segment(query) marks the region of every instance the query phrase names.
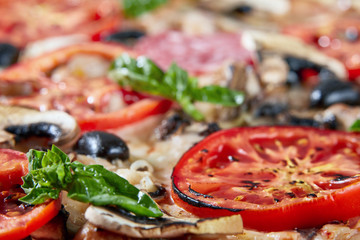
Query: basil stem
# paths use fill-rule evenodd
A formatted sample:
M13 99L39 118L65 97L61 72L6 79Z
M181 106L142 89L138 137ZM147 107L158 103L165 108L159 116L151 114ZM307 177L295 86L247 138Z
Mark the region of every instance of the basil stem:
M203 120L204 117L200 111L194 107L194 101L200 101L232 107L242 104L244 100L244 93L216 85L212 85L203 87L198 87L198 83L197 79L193 77L189 77L187 72L174 63L170 67L167 72L163 72L156 64L147 58L142 56L136 59L132 58L125 53L113 62L109 72L109 77L113 80L118 82L121 86L130 88L135 91L149 93L149 94L161 96L175 101L182 107L184 111L196 120Z
M146 194L142 192L123 178L99 165L84 165L79 162L71 162L68 156L55 146L46 152L34 150L30 150L27 154L29 161L29 173L23 177L24 183L22 187L27 195L19 200L31 204L40 204L49 199L57 199L61 191L64 190L68 192L68 197L75 200L99 206L110 205L114 205L129 211L139 216L158 217L163 216L161 212L154 201Z

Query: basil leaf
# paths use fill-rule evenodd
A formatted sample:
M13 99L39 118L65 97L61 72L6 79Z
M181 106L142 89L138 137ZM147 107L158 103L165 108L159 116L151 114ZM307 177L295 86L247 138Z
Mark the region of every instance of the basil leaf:
M43 152L34 150L30 150L27 155L29 159L29 173L23 179L24 183L22 187L27 195L19 200L32 204L40 204L49 199L57 199L61 191L64 190L68 192L68 197L80 201L90 203L94 205L115 205L140 216L157 217L162 216L162 212L158 208L155 202L146 194L142 192L132 185L126 180L114 173L107 170L101 165L84 165L78 162L71 162L68 156L55 146L47 152Z
M211 102L209 103L219 104L224 106L233 107L237 106L243 103L244 99L244 94L241 92L232 90L218 86L214 85L210 85L212 86L206 86L201 88L197 91L194 92L194 98L198 101Z
M40 204L44 203L47 199L56 199L58 198L61 191L60 189L55 189L48 187L42 187L38 185L36 185L31 191L27 193L27 195L19 199L22 201L27 203L37 205L35 204Z
M141 15L142 14L152 10L158 7L167 2L167 0L123 0L123 6L124 12L127 17L136 17Z
M215 85L202 87L198 87L198 83L197 79L193 77L189 77L187 72L174 63L169 68L167 72L163 72L154 62L142 56L134 59L125 54L115 60L110 69L109 74L109 78L120 83L118 84L125 88L130 88L135 91L149 93L149 94L161 96L178 102L185 112L196 120L203 120L204 117L200 111L194 107L194 101L200 101L213 103L231 107L237 106L243 103L244 99L244 93Z
M360 132L360 119L357 120L350 126L349 131L358 132Z

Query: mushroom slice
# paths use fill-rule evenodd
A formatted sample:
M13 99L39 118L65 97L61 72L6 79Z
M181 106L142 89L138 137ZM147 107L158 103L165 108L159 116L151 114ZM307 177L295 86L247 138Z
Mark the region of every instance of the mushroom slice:
M275 51L285 55L289 55L298 57L306 59L317 64L321 66L325 66L336 74L339 79L343 79L347 78L347 72L344 66L341 62L336 59L327 56L319 51L314 47L307 45L299 39L291 36L287 36L275 33L266 32L262 32L254 30L248 30L242 34L242 39L243 43L248 49L257 50L266 50Z
M75 119L65 112L53 110L41 112L37 110L16 106L8 106L0 105L0 126L1 134L0 141L0 146L9 146L13 148L18 148L15 144L25 139L31 139L31 147L48 147L54 144L61 148L65 149L70 147L74 144L80 133L80 130ZM33 138L42 138L47 139L46 146L43 146L43 141L40 143L33 141ZM25 146L22 146L20 150L28 151ZM33 146L35 142L40 146Z
M358 106L349 106L345 104L339 103L338 103L329 107L325 110L322 112L315 115L315 119L322 122L326 121L330 118L335 118L336 120L337 126L337 130L341 130L345 131L348 130L357 119L360 119L360 107Z
M235 215L224 217L210 219L188 218L177 218L166 215L160 218L137 217L119 209L113 210L109 208L90 206L85 213L85 217L90 223L107 230L132 237L143 238L164 238L181 236L185 234L237 234L243 232L243 225L241 215Z

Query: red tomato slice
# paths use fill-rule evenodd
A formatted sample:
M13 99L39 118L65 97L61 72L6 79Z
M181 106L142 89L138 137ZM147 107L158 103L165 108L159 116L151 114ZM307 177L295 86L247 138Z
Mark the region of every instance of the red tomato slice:
M0 149L0 191L7 190L16 184L20 185L24 182L20 178L28 173L28 162L25 154L20 152L15 151L8 149Z
M109 113L97 114L89 118L79 118L78 123L80 127L83 131L96 130L102 130L121 127L144 119L150 116L161 114L165 113L171 108L172 102L168 100L144 99L118 111L113 112Z
M125 52L124 48L118 45L108 44L97 42L92 42L72 46L38 57L9 68L0 73L0 85L2 88L1 93L7 97L0 99L0 103L7 105L21 105L43 110L55 109L67 112L78 120L83 130L117 128L138 121L155 114L165 113L170 107L170 102L163 100L148 100L144 101L145 96L137 95L131 100L127 99L130 93L122 90L118 84L108 79L106 75L92 78L70 74L59 81L53 79L52 75L53 71L60 69L64 69L69 72L67 63L77 56L82 56L86 55L94 58L101 62L109 63L118 56ZM87 64L85 57L85 61L80 67L80 69ZM129 55L135 55L133 52L127 51ZM136 98L139 102L131 103ZM116 108L112 105L115 101ZM131 102L130 106L125 104ZM124 105L121 98L123 98Z
M253 58L253 53L243 47L241 43L241 34L229 33L222 33L200 36L190 36L180 32L172 31L157 35L143 38L135 46L135 50L142 54L147 56L157 63L161 68L166 69L174 62L191 73L192 75L210 72L217 70L225 61L240 61L248 63L252 62Z
M50 201L44 204L33 206L18 201L19 198L25 195L22 189L17 185L22 183L21 177L28 173L28 168L27 170L28 161L26 155L17 151L5 149L0 149L0 217L0 240L5 239L21 239L27 236L32 232L39 228L49 221L58 214L61 206L60 200Z
M118 27L121 22L120 8L118 2L114 0L108 0L66 1L50 0L45 1L41 0L29 0L25 1L19 0L0 0L0 14L2 17L0 24L0 41L5 42L9 42L23 48L27 43L42 39L49 37L73 34L84 34L91 38L98 37L101 32L112 30Z
M209 136L185 153L173 170L172 179L172 196L176 204L200 217L212 217L241 214L245 227L262 231L277 231L290 229L315 227L333 221L342 221L360 215L360 134L356 133L332 131L298 127L256 127L252 128L237 128L218 132Z

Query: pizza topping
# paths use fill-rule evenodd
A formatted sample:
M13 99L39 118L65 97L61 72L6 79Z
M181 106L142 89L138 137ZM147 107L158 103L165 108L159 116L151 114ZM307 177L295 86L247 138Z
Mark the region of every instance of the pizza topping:
M19 54L19 49L12 45L8 43L0 43L0 66L1 68L10 66L11 65L17 61Z
M278 103L274 103L264 102L266 103L262 103L255 109L254 114L255 117L275 117L278 115L287 111L287 106L286 104Z
M135 44L134 43L142 37L146 35L145 34L143 31L137 30L121 30L123 31L116 32L109 35L103 37L103 41L111 42L115 42L120 43L131 46Z
M29 235L32 232L41 227L57 215L60 209L60 200L52 201L48 201L43 204L35 206L20 201L19 198L23 197L25 194L21 188L19 187L23 182L21 177L28 173L28 167L27 169L28 162L25 154L24 153L8 149L0 149L0 226L1 224L0 233L0 239L22 239Z
M182 207L198 216L209 217L239 214L243 217L244 227L266 231L276 231L289 229L314 227L335 220L345 220L359 215L360 211L359 186L360 181L359 172L359 134L299 127L256 127L230 129L214 133L196 145L184 154L174 169L172 176L173 183L172 194L174 201Z
M200 86L218 85L233 90L243 92L246 97L244 100L244 104L248 103L252 99L260 94L261 90L261 83L257 76L254 75L254 70L251 66L239 61L230 61L230 60L222 64L215 72L203 74L197 78ZM200 110L205 117L205 122L235 122L241 116L242 110L242 106L232 107L224 106L222 105L204 102L195 102L195 107Z
M169 138L172 134L179 133L183 132L186 127L190 125L190 120L188 119L184 116L178 113L175 113L167 118L161 122L160 126L155 129L155 135L156 135L158 139L164 140Z
M225 217L209 219L189 218L178 218L165 215L163 217L155 219L153 218L139 217L129 214L121 209L107 208L103 208L92 206L87 209L85 215L86 219L91 223L95 225L118 233L137 238L167 238L181 236L188 233L197 234L234 234L241 233L243 230L241 216L237 215Z
M295 57L301 59L306 59L305 61L299 62L296 61L296 65L300 63L299 68L303 68L309 63L313 66L317 68L320 66L323 68L326 68L335 73L336 76L340 79L345 79L347 76L347 72L343 64L339 61L335 59L324 54L315 48L306 44L300 40L296 38L279 34L266 32L262 32L253 30L250 30L245 32L242 36L242 40L244 45L249 49L254 49L252 50L260 49L263 51L272 51L276 52L285 56Z
M151 59L163 69L168 69L173 62L176 62L179 66L187 71L192 75L198 75L204 73L212 72L218 69L225 61L236 61L248 63L252 62L253 57L253 53L244 47L241 42L242 34L224 33L207 34L200 36L193 36L174 31L171 31L160 34L143 38L134 47L135 51L146 56Z
M240 10L240 13L248 13L249 9L255 9L255 10L269 13L277 15L282 15L286 13L290 10L291 5L289 0L274 0L271 5L265 0L251 0L253 1L245 0L228 0L219 2L215 0L203 0L199 2L201 2L202 6L207 7L210 9L222 12L228 12L232 10Z
M27 150L31 147L35 148L49 147L55 143L63 148L68 148L72 146L80 133L80 130L74 118L64 112L54 110L41 112L33 109L11 106L0 106L0 112L1 120L0 128L1 130L11 134L1 141L8 142L10 146L18 148L23 148Z
M101 165L84 165L79 162L71 162L68 156L55 146L46 152L30 150L28 154L29 158L29 173L23 178L24 182L22 187L27 195L21 198L21 201L32 204L40 204L49 199L57 199L61 191L64 190L68 192L68 198L96 205L114 205L140 216L160 217L162 213L150 197L146 194L140 191L126 180L114 173L107 170Z
M316 87L315 87L311 93L310 98L310 105L313 107L323 106L327 107L333 104L338 103L342 103L351 105L355 105L360 103L360 93L351 82L346 82L335 79L322 80Z
M131 17L136 17L141 15L158 7L167 2L167 0L124 0L123 3L123 9L124 11L126 16Z
M3 18L0 27L0 39L20 47L24 47L28 43L49 37L60 36L75 34L81 34L86 36L87 40L96 39L101 32L112 30L120 25L122 19L117 1L100 0L90 1L62 1L60 2L52 0L48 1L34 0L27 2L15 0L13 1L1 1L2 6L0 13Z
M74 149L77 153L86 155L90 156L94 158L99 157L104 158L111 161L115 159L126 160L129 158L129 149L125 142L119 137L115 135L106 132L98 131L91 131L83 134L74 147Z
M203 120L204 117L199 110L197 110L193 104L194 101L203 101L221 105L234 107L239 105L243 102L244 97L242 92L232 90L216 85L211 85L202 87L198 87L197 79L188 76L187 72L174 63L168 70L167 72L163 72L155 63L145 57L141 57L134 59L127 55L123 55L116 59L111 68L109 75L113 80L118 82L122 87L129 87L135 91L144 92L155 95L159 95L166 98L177 101L184 111L196 120Z
M320 113L319 113L314 117L320 121L325 121L331 119L335 119L336 123L336 129L345 131L349 130L354 123L357 119L360 119L360 107L358 106L351 106L340 103L332 105Z

